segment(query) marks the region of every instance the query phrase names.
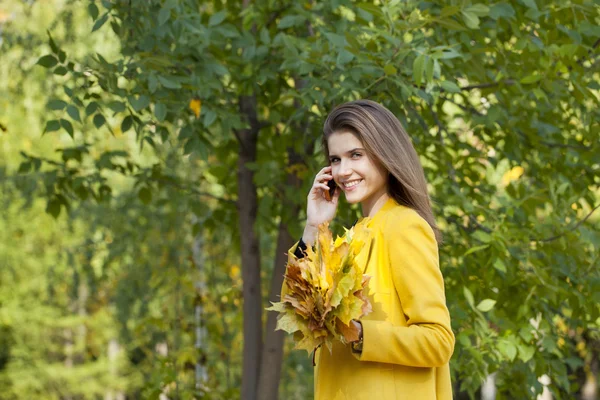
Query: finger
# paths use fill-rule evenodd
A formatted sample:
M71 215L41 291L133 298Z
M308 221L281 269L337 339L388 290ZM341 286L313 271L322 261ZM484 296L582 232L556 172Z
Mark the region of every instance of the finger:
M326 173L321 173L323 174L318 174L315 178L316 180L326 178L326 177L330 179L334 177L330 174Z

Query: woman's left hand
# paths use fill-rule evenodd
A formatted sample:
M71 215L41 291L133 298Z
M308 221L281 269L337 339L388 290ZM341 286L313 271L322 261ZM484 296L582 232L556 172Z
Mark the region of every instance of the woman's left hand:
M355 320L352 320L351 322L358 330L358 335L359 339L358 340L362 339L363 334L362 329L362 324L359 322Z

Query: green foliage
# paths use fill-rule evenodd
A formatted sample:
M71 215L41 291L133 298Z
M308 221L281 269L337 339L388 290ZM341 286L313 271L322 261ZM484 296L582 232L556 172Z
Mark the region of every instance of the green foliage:
M11 180L18 173L31 175L18 185L27 205L39 213L38 194L46 199L45 211L55 217L56 238L40 240L49 249L80 246L75 237L112 237L90 254L108 269L96 275L91 303L101 300L106 322L98 331L105 347L115 326L120 326L120 340L134 359L122 367L136 372L119 388L152 397L169 386L183 398L193 393L191 366L200 356L192 351L193 268L184 261L194 237L201 232L213 239L215 258L207 263L215 284L207 293L207 327L216 340L209 341L205 356L212 372L208 384L223 398L234 398L240 379L241 317L238 311L240 278L232 279L229 267L238 263L239 254L216 257L238 246L236 177L240 132L254 123L240 107L240 97L251 96L260 126L256 162L251 166L259 198L257 229L261 237L261 254L272 255L277 220L285 221L294 237L300 237L304 215L291 215L283 201L304 205L312 174L325 164L318 146L323 120L333 106L356 97L381 101L401 119L420 154L433 195L434 211L446 238L440 253L457 345L451 364L457 391L473 395L486 375L497 371L498 393L504 398L529 398L543 389L537 378L547 374L555 398L569 398L581 388L575 375L584 367L598 338L600 303L598 196L600 179L598 58L600 9L593 1L564 2L506 1L496 3L395 1L373 4L346 0L331 2L253 2L244 9L241 2L150 1L140 2L97 2L73 4L53 16L76 20L84 33L69 25L35 27L28 40L20 33L22 17L2 30L2 49L13 64L30 66L30 76L16 75L3 63L0 77L9 96L19 94L32 106L26 119L6 100L0 100L0 123L11 131L30 133L25 142L10 135L12 151L2 158ZM76 328L82 324L67 307L76 300L63 292L48 305L40 299L29 322L40 329L34 338L14 346L22 353L31 342L56 347L63 340L40 335L42 329ZM287 357L281 394L287 398L309 398L311 362L291 353ZM40 287L50 290L78 288L75 282L55 278L75 265L64 259L40 255L27 263L29 276L46 274L51 264L61 269ZM84 357L76 376L109 376L103 365ZM354 221L359 209L342 205L334 226L337 233ZM79 394L65 371L37 384L47 392L56 381ZM37 349L26 356L52 367L65 357ZM35 397L34 369L27 369L29 379L10 390ZM58 234L66 225L64 215L83 224L64 238ZM306 181L300 189L288 186L286 175L290 170ZM24 275L14 283L31 299L42 290L26 287ZM1 222L7 226L21 220L14 204ZM18 315L23 305L3 303L0 312ZM162 359L154 350L162 342L175 349ZM23 336L21 324L0 322L9 326L13 339ZM18 366L10 361L5 367L13 386ZM41 6L12 5L19 10L28 8L41 21ZM262 279L268 280L272 262L265 256ZM200 116L190 109L191 99L201 99ZM104 47L90 51L86 43L96 37ZM306 157L299 163L289 158L289 148ZM15 250L12 270L22 261ZM56 316L56 324L43 319L44 314ZM35 237L44 232L22 229Z

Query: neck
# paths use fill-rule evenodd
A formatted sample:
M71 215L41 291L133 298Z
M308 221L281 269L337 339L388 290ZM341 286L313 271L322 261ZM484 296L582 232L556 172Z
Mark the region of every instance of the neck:
M366 201L361 204L362 206L363 216L372 217L376 214L379 209L383 206L390 197L387 193L388 192L384 192L377 197Z

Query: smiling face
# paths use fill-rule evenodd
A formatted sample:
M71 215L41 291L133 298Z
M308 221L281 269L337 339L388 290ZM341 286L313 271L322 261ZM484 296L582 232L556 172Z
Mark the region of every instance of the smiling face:
M332 169L332 174L336 183L343 191L347 200L350 204L361 203L364 216L370 216L388 199L387 188L387 182L388 172L382 165L369 157L360 140L350 131L337 131L330 135L327 141L329 152L329 158Z

